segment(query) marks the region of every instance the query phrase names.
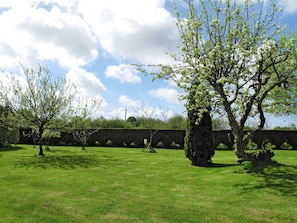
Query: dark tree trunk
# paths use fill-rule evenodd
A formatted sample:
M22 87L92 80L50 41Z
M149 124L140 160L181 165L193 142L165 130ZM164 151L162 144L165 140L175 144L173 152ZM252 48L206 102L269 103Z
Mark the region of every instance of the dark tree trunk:
M44 131L43 126L40 126L39 129L39 154L40 156L44 156L42 144L42 141L43 129Z
M198 124L197 123L198 118L195 112L188 110L188 124L187 131L185 139L185 153L186 157L192 161L192 165L199 166L206 166L211 163L211 159L215 152L214 147L213 137L212 130L212 123L209 111L204 113L202 118Z
M39 143L39 154L40 156L44 156L42 144L43 143Z

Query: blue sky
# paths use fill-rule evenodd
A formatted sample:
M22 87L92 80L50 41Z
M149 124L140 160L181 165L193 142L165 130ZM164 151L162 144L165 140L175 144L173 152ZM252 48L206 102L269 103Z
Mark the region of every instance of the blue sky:
M174 18L172 4L172 0L64 0L0 0L0 25L1 29L0 42L0 70L20 74L19 62L26 66L34 66L38 63L48 67L55 76L65 77L77 86L78 93L86 99L94 97L102 100L100 108L95 114L108 118L125 118L125 109L128 115L138 116L144 107L153 116L165 116L169 117L177 114L186 115L183 104L178 100L178 94L182 92L170 81L158 80L152 82L151 78L135 71L130 63L150 63L155 64L172 62L171 58L164 52L169 51L174 52L180 41L176 28L173 22ZM297 0L278 0L278 5L283 8L283 23L288 25L288 30L296 30L297 12ZM297 117L275 117L269 116L267 120L269 125L288 125L292 123L297 123ZM182 0L176 1L182 4Z

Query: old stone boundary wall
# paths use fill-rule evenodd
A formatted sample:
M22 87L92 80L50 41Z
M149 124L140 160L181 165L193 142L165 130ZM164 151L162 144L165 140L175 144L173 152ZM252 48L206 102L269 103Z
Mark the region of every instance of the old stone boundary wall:
M143 148L145 139L149 139L150 134L148 129L100 129L92 135L87 141L87 145L92 146L104 146L127 147L136 147ZM281 149L285 144L287 148L297 150L297 131L269 130L263 130L261 131L256 131L252 139L253 142L257 144L259 149L264 144L269 142L272 145L274 145L275 149ZM153 139L153 146L157 147L183 149L184 145L185 130L158 130ZM214 143L216 148L223 146L226 148L232 149L233 143L233 136L230 130L214 130L213 133ZM71 133L62 133L60 138L54 138L50 140L50 145L79 145L75 140ZM29 130L23 130L21 131L26 134L20 134L20 143L25 144L33 144L33 138L26 136Z

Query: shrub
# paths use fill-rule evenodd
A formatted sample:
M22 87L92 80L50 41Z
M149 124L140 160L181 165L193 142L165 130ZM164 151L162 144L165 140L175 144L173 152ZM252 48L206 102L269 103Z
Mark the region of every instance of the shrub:
M113 146L113 142L110 140L109 139L106 143L106 146Z

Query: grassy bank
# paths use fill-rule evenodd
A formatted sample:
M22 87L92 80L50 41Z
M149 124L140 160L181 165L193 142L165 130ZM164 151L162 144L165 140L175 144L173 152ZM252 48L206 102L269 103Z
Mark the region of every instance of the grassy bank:
M38 149L31 146L19 145L18 147L0 151L0 168L1 172L0 191L0 216L1 222L72 222L150 222L154 223L227 222L297 222L297 151L275 151L276 155L273 159L279 163L266 169L261 173L247 173L247 165L237 165L235 155L230 151L216 151L213 166L208 168L194 167L190 165L190 161L185 158L182 150L172 150L158 149L156 154L145 153L140 149L107 148L91 147L84 151L77 147L51 147L51 152L47 152L45 157L37 157Z

